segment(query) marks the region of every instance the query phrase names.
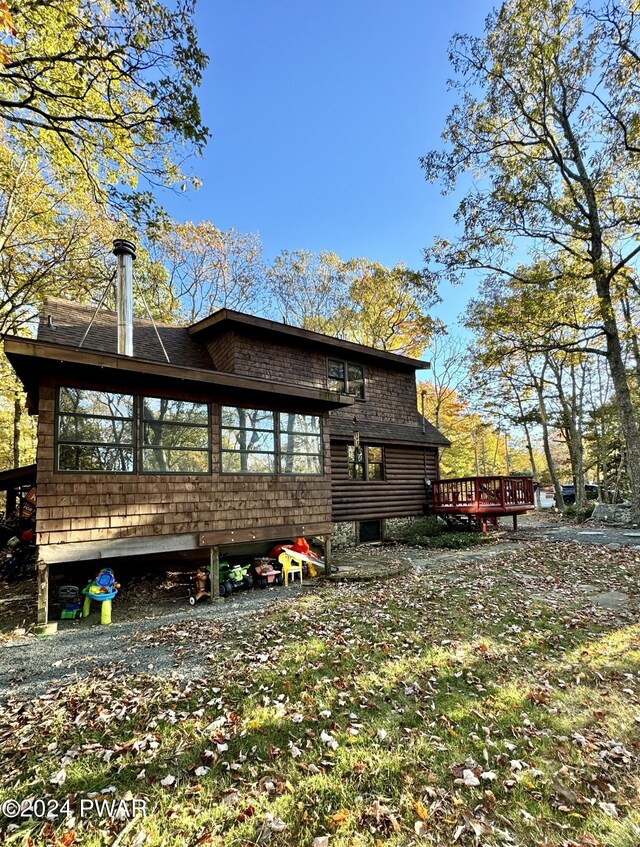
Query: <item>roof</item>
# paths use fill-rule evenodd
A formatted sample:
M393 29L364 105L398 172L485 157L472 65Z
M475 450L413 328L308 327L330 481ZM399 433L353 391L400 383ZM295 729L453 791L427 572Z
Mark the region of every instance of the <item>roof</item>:
M390 423L382 421L359 420L357 425L362 439L367 441L372 440L383 442L387 441L434 446L450 446L451 442L444 436L427 420L417 413L415 426ZM354 428L353 419L337 416L330 416L330 433L332 438L352 440Z
M4 491L22 485L33 485L36 481L36 472L37 468L36 464L28 465L10 469L0 472L0 491Z
M37 336L38 340L64 346L117 354L117 313L101 308L96 314L94 306L80 305L69 300L53 297L47 297L42 308ZM193 368L214 370L213 363L205 348L192 338L186 327L175 326L156 322L156 326L171 362ZM133 345L135 359L166 362L152 321L135 318L134 322ZM81 348L80 344L95 312L95 319Z
M143 378L148 389L159 386L166 387L168 379L203 388L215 388L217 396L224 402L246 397L248 391L259 403L277 397L281 404L329 409L353 405L354 397L325 389L284 382L168 363L56 344L44 341L4 335L4 351L29 394L35 401L38 385L43 373L55 371L59 376L68 375L72 364L74 376L101 380L112 378L133 380Z
M210 336L227 330L241 328L249 334L260 337L269 336L295 342L303 342L307 346L319 347L339 353L343 356L350 353L362 360L383 361L415 370L429 368L431 364L421 360L374 348L305 329L223 308L189 327L188 331L192 337Z

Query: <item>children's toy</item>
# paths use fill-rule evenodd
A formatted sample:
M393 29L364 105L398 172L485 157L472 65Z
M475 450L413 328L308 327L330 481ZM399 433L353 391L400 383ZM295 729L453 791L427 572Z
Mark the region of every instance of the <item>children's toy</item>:
M189 591L189 603L193 606L200 600L206 597L210 597L211 593L208 589L210 570L210 566L205 567L201 567L190 577L191 581L191 585Z
M60 615L61 620L69 619L74 620L82 617L82 604L80 600L80 592L78 586L68 585L62 585L58 591L58 596L64 605Z
M239 565L230 565L228 562L224 561L220 563L219 577L220 587L220 594L225 597L236 591L253 587L253 577L249 572L251 564Z
M278 545L270 550L268 555L274 557L282 564L285 575L285 584L288 584L288 577L289 573L293 575L299 572L301 581L303 575L313 577L317 576L317 565L324 567L324 561L313 552L305 538L300 537L295 539L294 544Z
M82 613L82 617L89 616L91 600L99 601L101 604L101 624L108 625L111 623L111 601L117 595L120 585L115 581L115 577L112 569L107 568L100 571L94 580L89 582L82 592L85 596Z
M283 569L284 583L287 587L290 577L293 582L296 572L299 576L300 582L302 585L303 572L302 562L295 558L302 555L290 549L284 549L277 558L281 564Z
M266 558L255 558L252 564L251 571L255 584L262 589L266 589L269 585L273 584L282 585L284 581L284 576L281 570L275 568L271 560Z

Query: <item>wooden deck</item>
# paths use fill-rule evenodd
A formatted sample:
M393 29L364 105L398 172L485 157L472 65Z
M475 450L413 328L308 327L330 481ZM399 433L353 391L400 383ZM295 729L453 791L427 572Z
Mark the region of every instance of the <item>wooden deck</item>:
M517 528L517 515L522 514L534 508L533 480L529 477L503 476L479 476L435 481L432 485L433 499L433 512L444 517L469 516L469 520L475 520L485 532L489 520L495 524L499 516L513 515L514 530Z

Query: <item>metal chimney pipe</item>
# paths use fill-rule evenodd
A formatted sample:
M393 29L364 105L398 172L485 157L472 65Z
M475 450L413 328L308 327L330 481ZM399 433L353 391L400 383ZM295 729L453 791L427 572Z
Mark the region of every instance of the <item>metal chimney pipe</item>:
M113 253L117 258L117 354L133 357L133 261L135 257L135 245L130 241L123 239L115 239L113 243Z

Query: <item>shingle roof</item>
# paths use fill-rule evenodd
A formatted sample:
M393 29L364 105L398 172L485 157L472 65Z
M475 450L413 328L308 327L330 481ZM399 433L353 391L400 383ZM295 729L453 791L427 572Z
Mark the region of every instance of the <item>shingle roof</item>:
M422 417L416 412L416 426L412 426L369 420L358 420L358 428L362 438L366 440L395 441L427 445L450 446L451 442L436 429L430 422L425 419L425 432L422 431ZM331 436L352 438L354 426L352 419L339 416L330 415L329 422Z
M78 348L95 310L95 306L80 305L61 298L47 297L40 316L37 340ZM214 365L205 348L196 342L189 334L187 328L156 323L157 329L172 364L214 371ZM117 352L117 314L101 308L97 314L94 322L82 346L83 349L113 354ZM135 319L133 334L134 357L157 362L166 361L152 322L148 320ZM53 326L49 326L48 316L51 316Z
M243 330L259 337L265 336L300 344L339 351L344 355L351 354L356 355L359 359L388 362L399 368L421 369L431 367L428 362L364 345L332 336L276 321L228 309L222 308L189 327L189 332L194 336L208 337L218 332L241 327Z

